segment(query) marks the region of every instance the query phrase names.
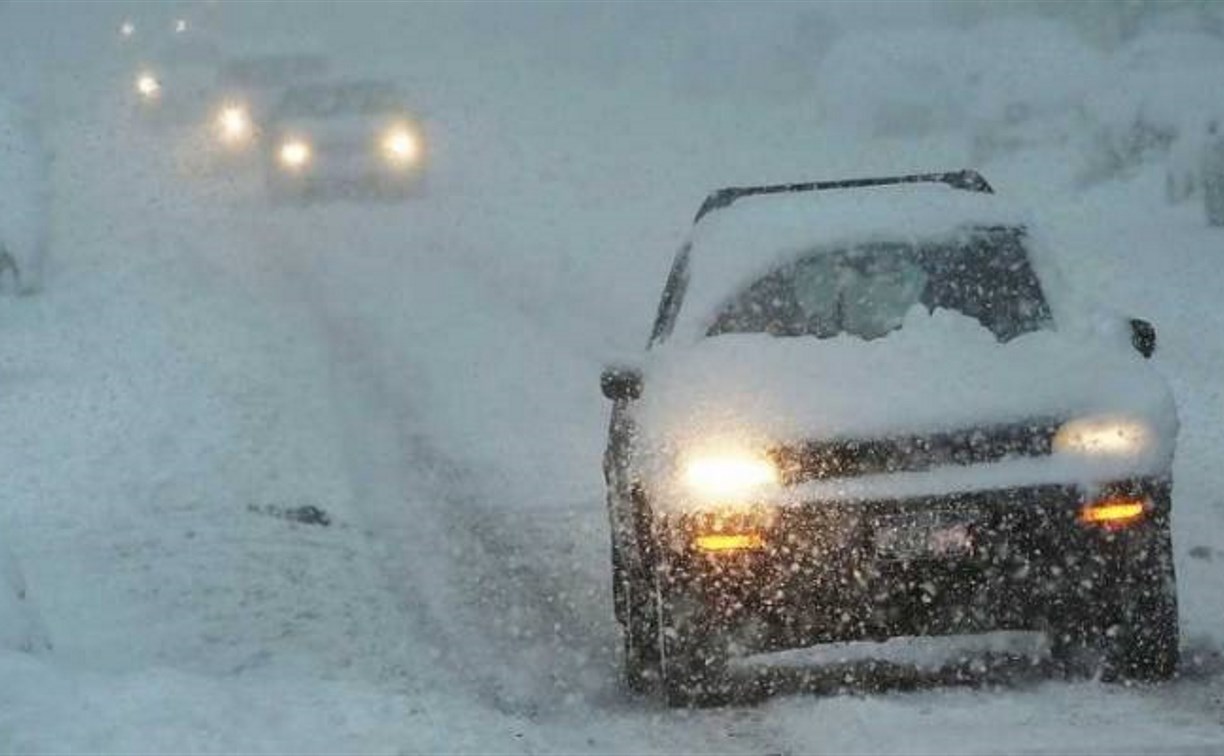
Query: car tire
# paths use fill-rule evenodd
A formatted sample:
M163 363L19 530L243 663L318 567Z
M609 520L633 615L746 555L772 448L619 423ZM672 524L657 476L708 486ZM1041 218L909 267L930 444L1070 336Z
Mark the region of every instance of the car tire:
M1076 603L1088 611L1070 612L1051 628L1051 656L1062 671L1070 676L1099 675L1106 680L1155 681L1169 679L1176 674L1179 661L1179 627L1176 586L1168 524L1161 524L1152 543L1129 555L1124 564L1116 566L1116 578L1101 595L1070 600L1066 604Z
M1175 676L1179 661L1179 626L1177 594L1170 533L1165 525L1154 543L1135 559L1118 585L1117 604L1118 624L1110 641L1109 665L1121 679L1151 681L1165 680Z
M648 693L654 689L660 678L660 641L658 607L655 593L653 577L641 567L625 567L619 579L624 615L622 631L623 641L623 669L626 688L635 693Z
M660 677L665 701L669 707L699 707L720 705L727 702L731 692L727 668L728 656L725 640L708 606L690 590L673 579L661 569L655 581L660 631Z

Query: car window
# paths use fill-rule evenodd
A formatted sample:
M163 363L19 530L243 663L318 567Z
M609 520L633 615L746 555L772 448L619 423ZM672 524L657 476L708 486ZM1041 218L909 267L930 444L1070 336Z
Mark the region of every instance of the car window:
M396 89L376 84L352 84L322 87L310 87L291 90L284 95L277 112L283 117L329 117L345 114L375 115L392 112L400 108L403 99Z
M777 336L811 336L829 338L844 334L870 340L883 337L900 328L907 313L917 304L929 311L947 308L975 319L1003 343L1019 335L1053 325L1049 307L1026 255L1021 229L978 229L952 239L923 243L872 243L834 249L816 249L766 275L735 296L719 312L707 335L762 332Z

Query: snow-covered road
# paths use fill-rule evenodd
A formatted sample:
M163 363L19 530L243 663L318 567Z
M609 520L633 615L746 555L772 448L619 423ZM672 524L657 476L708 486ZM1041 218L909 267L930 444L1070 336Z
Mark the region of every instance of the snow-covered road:
M1048 680L1041 666L1011 659L985 671L945 650L951 669L836 664L746 671L775 694L721 709L680 713L623 693L616 680L619 637L611 615L600 459L606 413L595 383L602 360L640 345L673 248L706 189L739 182L959 166L967 153L961 136L868 139L834 128L808 106L730 79L749 103L680 85L627 58L566 68L553 59L580 56L564 44L527 53L514 35L641 32L625 14L538 9L520 14L371 4L337 22L336 10L307 6L296 23L330 28L337 61L400 75L420 91L433 151L428 193L409 205L268 207L254 175L226 181L184 162L176 133L147 131L105 91L122 66L54 79L62 105L52 131L57 204L45 293L0 301L0 410L9 430L0 440L8 474L0 531L19 559L55 641L54 653L33 657L0 650L0 752L660 752L741 753L1224 752L1224 497L1215 490L1224 417L1217 377L1224 373L1221 240L1190 208L1161 205L1159 166L1083 191L1049 148L981 166L1000 190L1033 204L1065 247L1068 276L1103 300L1126 303L1161 329L1157 365L1173 382L1184 424L1177 470L1175 534L1187 660L1184 677L1166 685L1128 687ZM284 515L306 505L327 512L330 526L296 523ZM640 48L666 62L677 53L647 34ZM267 13L245 10L247 22L269 23Z

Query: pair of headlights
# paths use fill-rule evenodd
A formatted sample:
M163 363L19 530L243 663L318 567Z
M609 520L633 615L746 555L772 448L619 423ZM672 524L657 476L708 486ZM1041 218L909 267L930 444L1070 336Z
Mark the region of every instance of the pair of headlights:
M395 126L384 132L379 142L379 149L384 159L394 167L406 167L416 164L421 156L422 148L419 136L410 128L403 126ZM278 158L283 167L290 170L301 170L307 167L313 159L313 149L310 142L303 138L292 137L282 142L278 151Z
M738 451L720 452L693 455L681 465L681 481L685 489L699 500L712 503L726 503L743 501L768 494L780 485L780 474L775 464L762 454ZM1094 417L1072 420L1062 425L1051 440L1053 453L1098 458L1135 456L1150 448L1152 441L1152 431L1145 423L1131 419L1108 417Z

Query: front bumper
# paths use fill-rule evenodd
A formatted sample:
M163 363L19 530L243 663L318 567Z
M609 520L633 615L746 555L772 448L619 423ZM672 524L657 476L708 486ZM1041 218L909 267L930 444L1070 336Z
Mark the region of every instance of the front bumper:
M310 165L292 170L270 159L267 169L272 190L298 195L324 197L369 197L402 196L418 190L425 170L420 166L393 166L383 161L361 156L326 154L315 154Z
M1138 562L1168 536L1171 483L1166 479L1142 479L1113 484L1093 493L1092 500L1110 496L1141 498L1151 503L1142 519L1115 529L1081 523L1078 514L1089 497L1078 487L1053 485L897 500L843 503L813 502L779 511L762 531L765 548L717 553L703 552L694 545L695 536L709 523L693 515L658 520L656 534L663 580L673 595L684 595L700 606L706 622L731 638L742 652L766 652L821 643L915 635L947 635L1011 629L1042 629L1085 607L1111 600L1124 586L1123 567ZM880 532L911 516L927 516L934 511L962 521L968 546L952 555L898 556L882 552Z

